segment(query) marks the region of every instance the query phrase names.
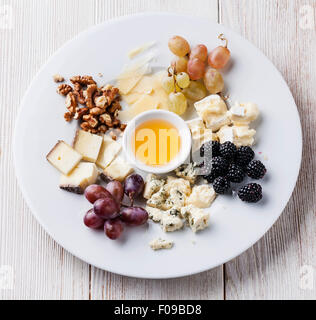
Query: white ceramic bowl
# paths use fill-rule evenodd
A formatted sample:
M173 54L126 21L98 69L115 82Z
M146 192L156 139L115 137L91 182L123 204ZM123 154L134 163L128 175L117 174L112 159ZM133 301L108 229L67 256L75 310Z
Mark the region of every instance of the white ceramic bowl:
M161 174L169 172L175 169L185 162L189 156L191 148L191 134L189 129L187 125L183 119L174 113L168 111L162 110L151 110L142 113L129 122L124 132L123 139L123 150L129 162L131 163L139 169L143 171L157 174ZM177 128L181 141L179 154L175 158L165 165L159 166L150 166L145 164L137 159L136 158L132 149L132 137L134 132L137 127L146 121L155 119L161 119L169 122Z

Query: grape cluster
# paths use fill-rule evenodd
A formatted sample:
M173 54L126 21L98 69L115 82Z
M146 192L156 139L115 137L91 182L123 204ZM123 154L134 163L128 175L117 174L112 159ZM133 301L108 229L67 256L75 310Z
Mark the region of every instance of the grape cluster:
M244 146L237 148L233 143L228 141L222 144L215 141L210 141L203 144L200 150L200 155L204 157L202 172L204 172L203 176L209 183L213 183L213 187L216 193L223 194L229 190L231 183L241 183L246 175L253 179L260 179L264 177L267 170L261 161L253 159L255 155L254 151L248 146ZM241 200L247 202L258 202L262 197L262 189L259 184L251 183L238 190L238 195Z
M84 194L88 201L93 204L93 208L86 213L84 217L84 224L88 227L94 229L104 228L104 232L110 239L114 240L120 237L124 229L124 223L128 225L136 226L144 224L148 219L148 214L146 210L140 207L133 206L134 200L137 197L143 192L144 186L144 181L142 177L136 173L126 178L124 185L120 182L115 180L111 181L104 187L100 185L94 184L87 187ZM128 196L132 206L126 206L122 204L124 193Z
M178 90L184 89L183 94L191 100L199 100L205 97L203 94L206 88L209 93L214 94L221 92L224 87L224 82L222 76L218 70L224 68L230 59L230 52L227 46L227 38L226 40L222 34L217 37L221 40L225 41L225 46L219 46L209 52L207 48L204 44L198 44L191 49L187 40L180 36L174 36L168 40L168 44L169 50L177 57L172 61L171 66L175 74L180 74L179 78L173 79L165 80L165 85L163 85L168 93L173 96L172 92ZM179 100L181 99L176 97L177 104L183 106L184 102ZM175 108L173 103L172 108L180 112L180 107ZM195 83L195 85L190 86L191 83ZM183 87L180 82L184 83ZM204 80L202 82L197 80Z

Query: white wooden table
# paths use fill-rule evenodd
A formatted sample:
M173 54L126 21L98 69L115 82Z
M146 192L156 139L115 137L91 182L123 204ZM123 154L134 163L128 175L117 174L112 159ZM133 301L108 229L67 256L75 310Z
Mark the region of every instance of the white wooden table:
M316 0L310 0L88 0L0 0L0 197L0 286L5 287L4 278L7 271L6 266L11 266L15 279L11 289L0 289L0 299L304 299L316 299L316 285L312 277L316 267L316 153L316 36ZM303 128L304 146L302 169L295 191L281 217L269 232L252 248L229 263L198 275L172 280L142 280L125 277L105 272L87 264L74 257L54 242L39 225L24 202L15 177L12 154L12 139L16 115L21 98L38 69L56 49L80 32L93 25L114 17L144 11L170 11L202 16L226 25L250 40L266 54L283 74L292 91L300 113Z

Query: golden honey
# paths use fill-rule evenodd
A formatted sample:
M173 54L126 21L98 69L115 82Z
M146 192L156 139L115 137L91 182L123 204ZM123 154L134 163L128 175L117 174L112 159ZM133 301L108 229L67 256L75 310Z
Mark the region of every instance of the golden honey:
M135 131L132 137L132 149L137 159L147 165L152 166L161 166L167 164L176 157L180 150L181 141L178 129L170 122L160 119L146 121L136 127Z

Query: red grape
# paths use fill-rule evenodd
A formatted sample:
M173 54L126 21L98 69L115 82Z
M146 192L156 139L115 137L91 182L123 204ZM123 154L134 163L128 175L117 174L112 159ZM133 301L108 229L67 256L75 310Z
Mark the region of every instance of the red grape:
M94 206L94 210L95 214L101 218L106 219L110 219L115 218L119 211L119 206L112 196L110 194L110 197L105 198L101 198L95 201Z
M205 63L199 59L195 58L191 59L190 59L188 63L187 72L189 75L191 80L198 80L202 78L203 78L205 70Z
M88 227L94 229L98 229L104 226L104 220L95 214L93 209L91 209L85 214L84 219L84 224Z
M112 196L116 201L119 205L120 204L123 198L124 194L124 190L122 185L121 182L120 182L116 180L112 180L114 181L110 181L106 186L106 190L109 191Z
M144 188L144 182L143 178L139 175L137 174L133 174L126 178L124 185L124 191L126 195L128 195L133 205L133 200L143 192Z
M85 189L84 195L89 202L93 204L95 201L101 198L109 197L110 196L111 198L111 194L103 187L99 185L94 184L89 186Z
M190 59L196 58L204 62L206 61L208 53L207 47L205 45L201 44L200 44L196 46L191 50L190 57Z
M217 47L211 51L208 57L208 64L212 67L216 69L221 69L225 67L228 62L230 58L230 52L228 48L221 46L219 46Z
M148 214L146 210L140 207L125 207L121 212L121 217L120 215L121 220L130 225L138 226L144 224L148 219Z
M104 225L104 229L105 233L110 239L114 240L120 237L120 236L124 229L124 226L122 222L119 218L118 218L111 220L107 220Z

